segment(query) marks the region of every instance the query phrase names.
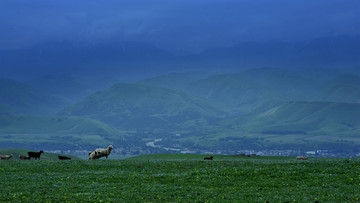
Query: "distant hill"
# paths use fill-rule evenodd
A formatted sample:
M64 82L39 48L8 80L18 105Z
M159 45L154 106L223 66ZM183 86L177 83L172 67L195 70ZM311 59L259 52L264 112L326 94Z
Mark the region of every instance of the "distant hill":
M188 91L194 94L200 95L204 97L234 108L243 113L252 113L262 111L267 109L282 102L294 100L308 100L312 98L319 88L320 84L317 80L306 76L300 76L294 73L294 71L274 68L262 68L258 69L251 69L242 71L237 73L217 75L195 82L188 86Z
M282 134L281 131L290 131L297 132L311 136L321 135L328 136L335 135L338 137L349 135L355 135L360 132L360 104L325 102L289 102L273 108L254 117L245 125L250 131L271 134Z
M45 149L69 149L73 148L82 149L102 145L107 145L114 142L116 140L122 140L124 145L126 143L124 134L113 127L98 121L87 118L71 117L27 116L0 116L0 148L8 147L17 148L33 148L33 147Z
M324 101L341 102L356 103L360 103L360 76L353 74L342 74L340 75L335 77L324 84L322 89L320 89L318 93L315 98L315 99Z
M70 104L68 100L53 94L49 91L46 91L42 89L36 88L26 84L12 80L4 78L0 78L0 115L48 115L53 114Z
M177 72L175 73L171 73L145 79L138 82L140 84L144 84L161 87L170 89L175 90L187 90L189 86L193 83L198 81L202 79L205 79L211 75L212 74L210 74L206 72Z
M241 115L225 119L220 122L221 129L213 129L213 132L208 133L207 142L199 142L197 148L208 148L212 145L214 148L226 150L249 149L259 150L284 149L302 150L327 149L332 151L353 153L360 145L360 140L359 136L360 130L360 104L326 102L288 102L275 107L271 108L264 112L245 116Z
M106 90L93 94L82 101L66 109L59 114L64 115L69 115L84 116L100 120L122 129L169 129L177 127L190 128L205 126L209 125L214 119L223 117L227 112L223 110L216 103L191 95L181 92L163 88L139 84L122 84L120 83Z
M82 76L77 76L63 75L59 76L55 75L48 75L28 81L27 84L43 89L65 98L73 102L78 101L93 93L110 87L114 84L118 82L117 79L108 77Z
M353 73L347 73L347 70L335 69L310 69L312 68L296 69L266 68L258 68L245 70L239 72L224 74L215 74L205 78L200 77L197 79L186 74L168 74L144 80L139 83L151 84L172 89L180 89L185 92L192 93L223 104L226 106L244 107L246 100L251 101L247 103L255 105L257 102L274 101L280 101L285 102L289 101L334 102L357 103L358 89L360 86L360 76ZM335 94L341 94L336 97Z

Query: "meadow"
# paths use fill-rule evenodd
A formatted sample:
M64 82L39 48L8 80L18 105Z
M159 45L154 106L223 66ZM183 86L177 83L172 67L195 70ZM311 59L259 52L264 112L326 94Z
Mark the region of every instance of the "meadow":
M360 158L311 158L307 160L297 160L293 157L249 157L227 156L215 156L213 161L203 161L204 155L152 155L140 156L119 160L82 160L60 161L55 159L22 161L17 159L0 161L0 178L2 186L0 197L0 202L141 202L358 202L360 198Z

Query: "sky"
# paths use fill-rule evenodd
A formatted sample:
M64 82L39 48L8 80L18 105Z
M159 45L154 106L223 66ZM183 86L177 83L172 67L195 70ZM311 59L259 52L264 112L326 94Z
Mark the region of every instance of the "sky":
M230 47L242 42L255 41L306 41L321 37L328 37L346 35L355 36L360 34L360 0L214 0L75 0L0 0L0 50L22 49L44 43L66 40L82 43L105 43L135 41L153 45L177 55L200 53L206 49L220 47Z

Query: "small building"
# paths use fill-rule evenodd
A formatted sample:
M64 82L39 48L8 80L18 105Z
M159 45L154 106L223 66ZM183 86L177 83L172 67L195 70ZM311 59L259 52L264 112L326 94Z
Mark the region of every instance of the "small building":
M308 151L307 150L306 155L316 155L316 151Z

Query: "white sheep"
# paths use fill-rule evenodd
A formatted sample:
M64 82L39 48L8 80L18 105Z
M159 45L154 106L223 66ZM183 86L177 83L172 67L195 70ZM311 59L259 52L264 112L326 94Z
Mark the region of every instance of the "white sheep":
M13 158L13 154L9 155L0 155L0 158L4 160L7 160L11 158L12 156Z
M89 160L92 159L98 159L105 156L106 158L107 160L107 158L110 154L112 149L113 149L113 146L111 145L109 145L107 149L101 148L99 148L89 153Z

